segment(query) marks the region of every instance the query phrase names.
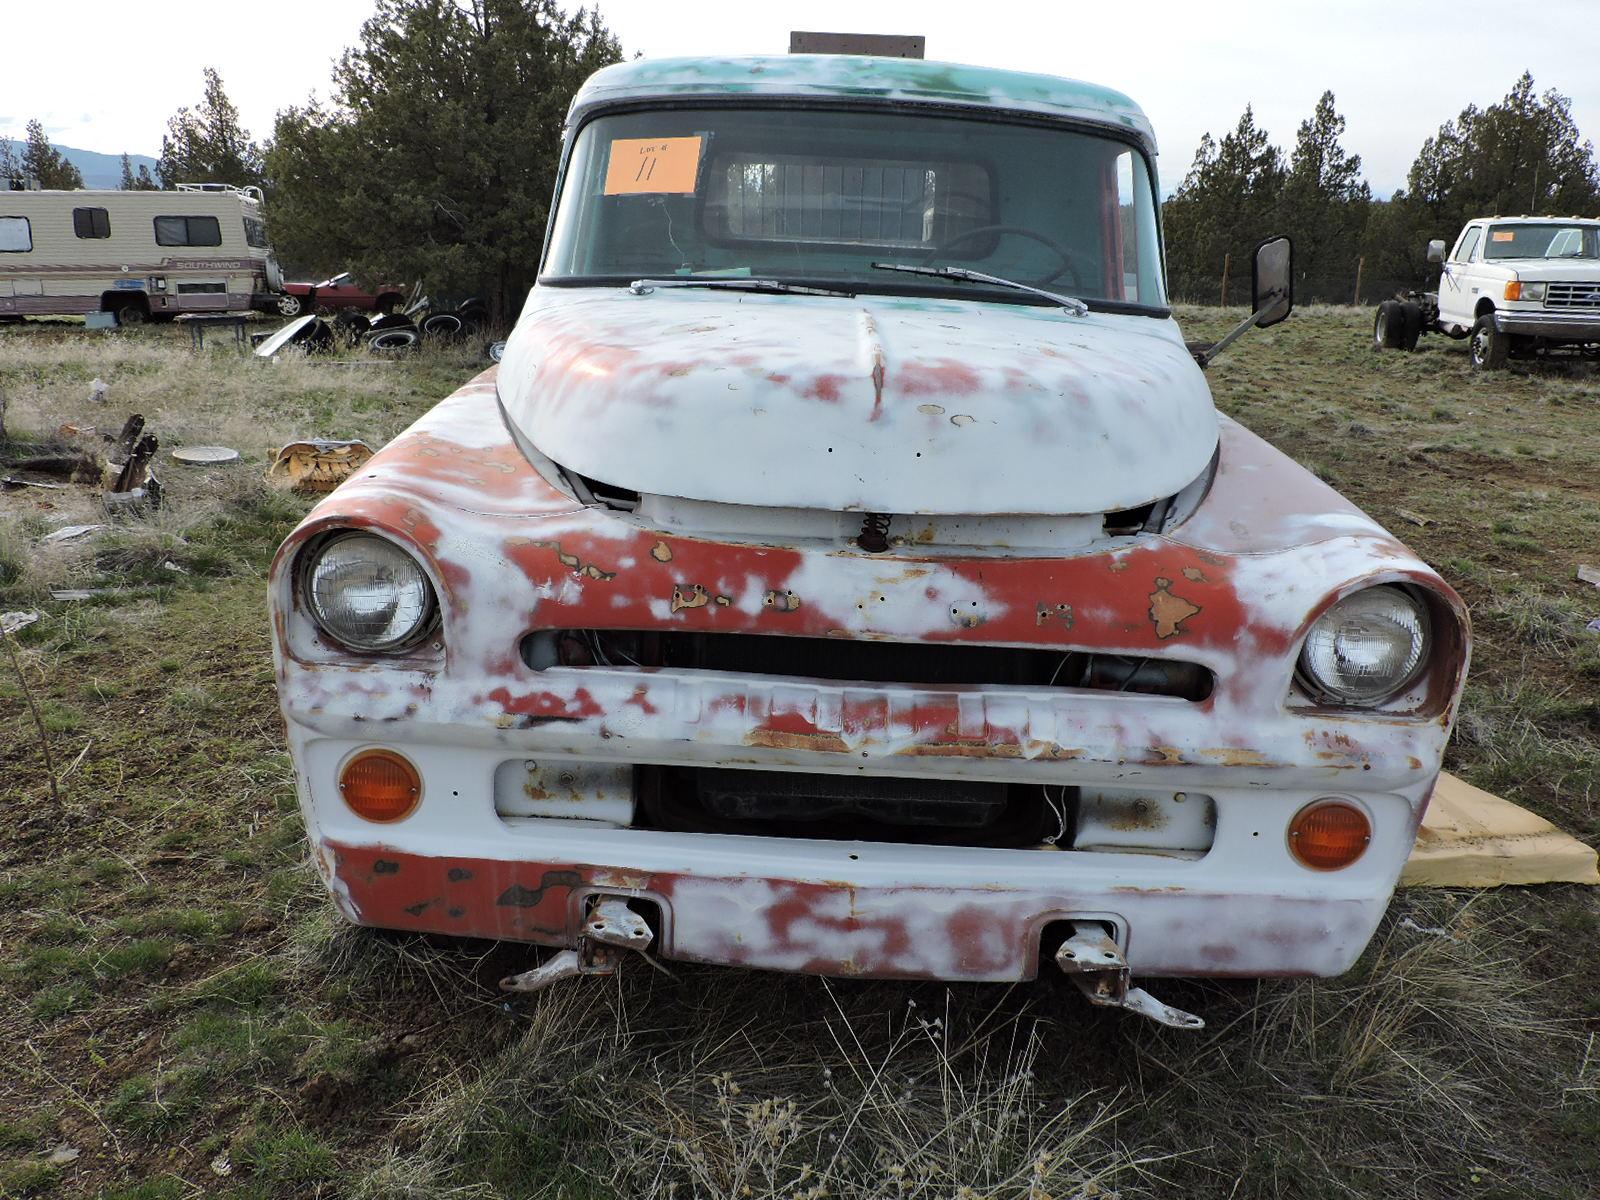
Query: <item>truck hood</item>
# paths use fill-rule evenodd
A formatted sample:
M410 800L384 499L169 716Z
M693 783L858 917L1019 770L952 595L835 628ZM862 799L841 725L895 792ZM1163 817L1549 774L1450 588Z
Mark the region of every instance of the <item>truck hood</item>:
M1552 259L1531 258L1513 259L1494 260L1473 265L1486 268L1507 279L1517 279L1527 282L1560 281L1600 281L1600 262L1592 258Z
M1101 313L1078 319L1053 308L913 298L845 298L663 288L639 296L619 288L580 289L536 287L508 344L499 375L499 393L508 417L538 450L571 472L633 491L732 504L907 514L1095 513L1130 508L1177 492L1203 472L1218 442L1218 421L1208 389L1170 320Z

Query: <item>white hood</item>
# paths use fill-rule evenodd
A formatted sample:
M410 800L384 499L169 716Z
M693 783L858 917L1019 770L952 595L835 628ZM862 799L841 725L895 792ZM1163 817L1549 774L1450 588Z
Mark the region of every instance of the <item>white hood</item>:
M1217 418L1207 386L1169 319L1100 314L1078 319L1057 309L1005 304L877 297L842 298L667 288L636 296L621 288L536 288L509 343L498 379L506 412L539 450L570 471L637 492L747 505L908 514L1094 513L1129 508L1175 493L1201 473L1217 445Z

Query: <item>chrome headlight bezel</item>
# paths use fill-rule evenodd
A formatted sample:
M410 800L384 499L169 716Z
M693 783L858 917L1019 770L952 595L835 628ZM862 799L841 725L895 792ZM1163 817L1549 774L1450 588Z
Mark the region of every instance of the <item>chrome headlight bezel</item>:
M1301 691L1317 704L1348 708L1369 709L1383 706L1413 687L1426 671L1434 649L1433 623L1429 603L1415 588L1395 583L1382 583L1353 592L1330 605L1308 628L1296 659L1294 678ZM1356 618L1352 611L1387 599L1409 616L1414 629L1412 644L1403 669L1378 688L1362 689L1325 678L1318 670L1315 662L1319 648L1314 639L1328 636L1329 630Z
M426 640L438 627L440 619L436 589L425 568L410 550L382 534L363 529L343 529L334 531L308 544L301 552L297 565L299 597L319 635L346 651L366 655L402 654ZM347 551L359 543L368 544L393 567L400 567L411 574L397 586L418 592L415 603L409 606L416 610L402 631L369 636L341 623L331 615L319 571L330 553L341 548Z

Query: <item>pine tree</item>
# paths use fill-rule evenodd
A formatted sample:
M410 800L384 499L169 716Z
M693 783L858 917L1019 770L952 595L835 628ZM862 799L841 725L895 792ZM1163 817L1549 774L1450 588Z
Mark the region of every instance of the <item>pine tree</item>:
M1208 132L1202 139L1187 177L1163 209L1173 294L1208 299L1223 270L1225 258L1232 261L1233 278L1248 278L1248 253L1261 238L1274 231L1285 175L1281 151L1272 145L1268 134L1255 125L1253 110L1248 104L1235 129L1216 142Z
M334 270L345 266L374 279L423 280L434 294L482 294L497 318L515 310L533 281L558 162L566 109L576 88L594 70L621 59L620 45L594 12L565 13L555 0L378 0L375 13L336 70L334 106L326 110L314 104L280 112L268 158L275 245L286 260Z
M238 111L227 96L218 71L206 67L204 96L197 108L182 107L169 119L156 169L164 185L211 182L259 186L263 180L263 152L241 126Z
M0 137L0 191L21 186L23 173L21 164L12 147L11 140L7 137Z
M150 191L159 190L159 185L152 175L149 167L142 163L138 169L138 173L134 183L133 190Z
M81 189L83 185L82 173L50 144L40 121L34 118L28 122L26 129L26 142L20 162L23 175L37 179L41 188L67 190Z
M1333 92L1324 91L1311 117L1301 124L1289 164L1281 206L1282 227L1293 238L1297 271L1305 293L1333 299L1343 281L1352 276L1371 199L1369 186L1360 178L1361 157L1347 153L1340 142L1347 122L1336 110Z
M135 179L129 155L125 152L121 154L120 167L120 175L119 190L130 191L135 189Z

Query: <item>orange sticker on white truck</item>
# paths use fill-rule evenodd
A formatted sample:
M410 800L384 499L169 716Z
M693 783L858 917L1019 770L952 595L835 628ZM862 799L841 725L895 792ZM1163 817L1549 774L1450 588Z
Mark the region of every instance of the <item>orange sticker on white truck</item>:
M1510 242L1515 240L1515 231L1493 231L1491 234L1491 240L1495 242Z
M694 193L702 142L700 135L649 139L614 139L610 144L610 155L604 189L604 195L678 193Z

